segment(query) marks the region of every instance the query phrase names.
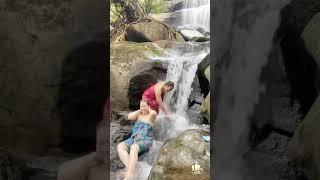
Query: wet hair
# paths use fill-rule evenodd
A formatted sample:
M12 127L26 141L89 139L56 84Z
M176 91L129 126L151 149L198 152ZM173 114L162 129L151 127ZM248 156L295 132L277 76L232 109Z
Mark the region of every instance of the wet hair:
M174 83L172 81L168 81L164 84L167 86L171 86L170 87L174 88Z
M145 102L149 107L149 102L143 99L139 102Z

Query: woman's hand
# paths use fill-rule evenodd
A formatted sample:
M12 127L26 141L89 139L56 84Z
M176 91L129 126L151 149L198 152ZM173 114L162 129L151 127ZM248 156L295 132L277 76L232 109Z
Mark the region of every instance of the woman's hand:
M169 113L166 113L165 117L171 120L172 118L172 113L168 112Z

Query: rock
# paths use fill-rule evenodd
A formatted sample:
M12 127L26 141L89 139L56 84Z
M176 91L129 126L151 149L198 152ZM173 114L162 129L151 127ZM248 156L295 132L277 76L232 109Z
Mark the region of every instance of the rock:
M197 38L195 37L199 38L203 38L204 37L201 33L196 30L180 30L181 33L185 40L187 40L187 41L192 39L193 38Z
M208 66L205 71L205 73L204 71L205 76L210 83L210 66Z
M203 42L210 41L210 38L204 37L193 37L189 40L195 42Z
M197 73L202 94L206 95L205 96L209 93L210 89L210 87L208 79L205 74L206 68L207 70L210 65L210 54L208 54L199 64L198 66Z
M151 42L161 40L166 40L173 41L184 42L184 40L179 32L176 31L168 25L162 22L155 20L145 20L147 21L142 21L137 23L131 24L125 28L125 40L127 41L140 42Z
M320 116L320 95L314 103L306 116L303 121L296 130L293 137L290 141L288 147L288 156L291 161L299 165L310 179L320 179L320 143L318 139L320 136L320 130L319 132L320 124L319 120Z
M208 121L210 124L210 110L211 112L210 107L210 91L209 93L206 97L204 101L202 103L200 109L201 112Z
M190 118L190 123L195 124L204 124L203 116L200 111L200 109L201 105L199 104L195 104L189 108L187 112L188 116L189 120Z
M58 168L57 180L88 180L87 177L89 173L91 168L98 166L98 162L96 158L96 153L94 152L84 156L65 162Z
M193 106L193 104L201 104L201 103L204 99L203 94L202 94L199 82L197 75L194 79L194 80L191 87L192 89L191 93L188 100L189 102L189 107Z
M161 54L163 50L151 43L139 43L123 41L124 42L112 43L111 46L110 71L111 88L110 86L111 93L110 91L111 98L112 110L116 111L120 111L129 110L129 107L136 108L137 104L140 100L144 89L153 84L159 79L157 78L162 78L161 73L161 69L157 68L153 69L156 65L156 61L151 60L152 56L157 56Z
M304 41L306 48L311 55L312 55L316 62L319 68L320 66L320 13L317 13L309 22L305 28L302 34L302 37Z
M205 131L191 129L185 131L180 134L175 138L167 140L163 145L160 150L160 152L154 165L150 173L148 178L149 180L156 179L190 179L190 177L195 177L192 173L192 165L198 164L202 170L199 174L195 175L199 179L210 179L210 142L205 142L202 138L203 135L209 135L209 133Z
M200 27L196 29L197 31L204 35L208 33L208 32L205 28L201 27Z

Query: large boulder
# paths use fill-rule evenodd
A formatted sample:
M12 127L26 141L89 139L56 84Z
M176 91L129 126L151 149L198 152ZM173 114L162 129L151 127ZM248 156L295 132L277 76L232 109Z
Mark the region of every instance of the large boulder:
M210 124L210 91L209 93L204 100L201 105L200 110L201 112L208 121Z
M209 79L206 77L205 72L208 68L210 64L210 54L208 54L199 64L198 66L197 73L199 80L201 91L204 95L207 95L209 93L210 89L209 83ZM209 74L208 78L210 76Z
M175 138L166 141L161 148L159 154L155 163L150 173L148 178L149 180L156 179L189 179L193 178L202 179L210 179L210 142L205 142L202 138L203 135L209 135L209 133L205 131L199 130L190 129L185 131L180 134ZM202 169L200 174L193 175L192 166L197 163Z
M196 30L188 30L182 29L184 30L180 30L180 32L186 41L188 41L192 39L193 38L202 38L205 36L203 35L199 32Z
M162 40L167 40L171 41L184 42L182 35L173 28L167 24L163 22L153 19L145 19L136 23L130 24L120 28L111 36L111 40L115 42L118 41L122 41L143 42L150 42Z
M305 28L302 34L302 37L304 41L306 48L311 55L312 55L316 62L319 68L320 66L320 13L317 13L309 22Z
M210 91L209 93L205 98L205 99L202 103L200 109L201 112L208 121L210 124ZM205 77L209 82L210 84L210 66L208 66L204 72Z
M288 156L291 161L297 164L302 167L304 171L310 179L320 179L320 142L318 139L320 136L320 120L319 122L320 114L320 95L314 103L311 108L309 112L302 122L296 130L295 133L288 146Z
M151 43L139 43L124 41L120 42L114 43L111 44L110 67L111 72L110 75L111 85L110 89L112 109L115 111L119 111L128 110L130 105L132 108L136 108L137 104L141 98L144 89L153 84L156 83L159 78L164 78L160 74L165 74L161 69L157 68L152 68L156 66L157 62L150 57L154 56L158 56L162 53L162 49L155 45Z

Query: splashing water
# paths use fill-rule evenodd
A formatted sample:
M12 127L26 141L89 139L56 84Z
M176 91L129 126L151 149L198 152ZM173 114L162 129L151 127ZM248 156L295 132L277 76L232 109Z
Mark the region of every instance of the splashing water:
M196 73L198 65L210 52L210 45L209 41L204 43L186 43L185 48L174 48L168 51L165 56L160 57L156 57L156 59L164 62L168 62L168 65L166 81L171 81L175 83L175 88L170 92L166 95L164 103L166 104L166 107L171 107L171 111L174 113L171 120L165 120L164 116L160 111L157 122L155 125L155 128L158 133L156 137L160 140L165 140L174 137L179 133L191 127L189 118L187 114L188 104L188 100L190 95L192 91L192 84L195 78Z
M223 179L227 180L240 179L257 179L248 170L242 155L247 149L248 145L248 137L250 118L254 110L254 106L258 102L260 93L264 91L264 86L260 82L260 78L263 67L267 64L270 52L273 45L273 37L279 23L279 16L280 10L289 2L286 0L243 0L238 1L232 0L230 1L220 1L214 4L215 12L214 24L215 50L214 54L216 65L219 69L220 74L215 74L217 82L215 92L217 101L216 118L216 127L215 152L220 155L215 157L214 173L215 179ZM265 172L266 176L260 174L260 177L266 178L270 175Z

